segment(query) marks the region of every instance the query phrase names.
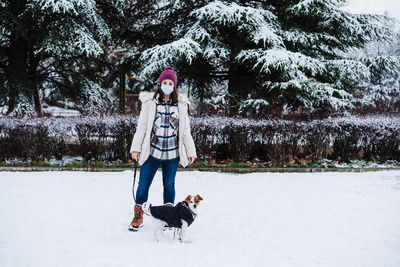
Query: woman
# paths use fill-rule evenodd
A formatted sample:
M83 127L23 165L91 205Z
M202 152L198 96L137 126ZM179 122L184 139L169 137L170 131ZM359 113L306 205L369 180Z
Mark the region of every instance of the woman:
M143 215L142 204L147 201L149 188L160 164L162 165L163 189L163 199L165 205L173 205L175 198L175 179L178 163L185 167L192 163L197 156L193 139L190 132L190 128L188 110L189 101L186 97L178 92L177 85L177 77L172 67L166 67L159 77L159 87L154 93L150 92L141 92L138 99L142 101L142 106L138 121L137 128L132 143L130 151L133 160L138 160L139 166L141 164L139 182L136 194L136 204L134 208L134 217L129 227L129 230L136 231L143 226Z

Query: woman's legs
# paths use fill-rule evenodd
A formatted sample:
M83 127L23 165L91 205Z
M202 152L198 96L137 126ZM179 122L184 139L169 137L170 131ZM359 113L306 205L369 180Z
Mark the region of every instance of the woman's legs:
M139 182L136 194L136 204L140 204L140 205L147 201L149 189L161 161L149 155L148 159L145 162L140 168L140 173Z
M175 159L165 160L160 161L162 165L163 187L164 187L163 196L164 204L169 203L174 204L175 194L175 178L177 169L179 162L179 157Z

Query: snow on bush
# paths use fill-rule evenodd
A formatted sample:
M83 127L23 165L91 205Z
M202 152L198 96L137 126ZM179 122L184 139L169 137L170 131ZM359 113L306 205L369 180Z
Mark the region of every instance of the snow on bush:
M400 117L379 116L369 117L350 116L342 118L332 118L299 122L286 120L257 120L208 116L206 117L191 117L191 132L196 145L197 154L200 159L215 159L219 160L230 158L237 160L250 160L255 157L266 161L285 162L292 158L299 158L307 157L315 161L325 158L339 160L361 159L382 161L400 158ZM117 116L100 118L94 116L79 118L14 119L5 117L0 119L0 154L4 156L2 160L18 157L23 158L40 159L53 157L74 156L78 155L85 159L129 160L129 147L136 129L137 117L127 116Z

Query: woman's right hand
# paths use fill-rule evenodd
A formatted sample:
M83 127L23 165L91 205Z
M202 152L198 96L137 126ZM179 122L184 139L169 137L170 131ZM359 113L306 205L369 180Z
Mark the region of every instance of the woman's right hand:
M138 161L140 156L140 152L132 152L131 155L132 159Z

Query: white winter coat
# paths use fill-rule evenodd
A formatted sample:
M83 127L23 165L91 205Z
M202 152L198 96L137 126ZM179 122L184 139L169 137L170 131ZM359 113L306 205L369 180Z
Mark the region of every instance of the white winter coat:
M156 100L153 98L154 92L147 92L143 91L139 93L139 99L142 103L141 111L139 117L135 134L134 135L130 151L130 153L134 152L141 152L138 162L141 166L147 159L150 152L151 135L156 109ZM193 157L197 158L195 145L191 135L189 119L187 108L190 103L186 96L178 93L179 128L178 129L178 147L180 159L179 163L185 168L189 163L188 157Z

